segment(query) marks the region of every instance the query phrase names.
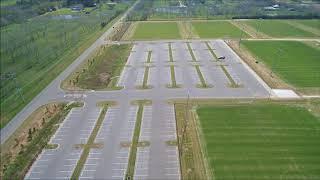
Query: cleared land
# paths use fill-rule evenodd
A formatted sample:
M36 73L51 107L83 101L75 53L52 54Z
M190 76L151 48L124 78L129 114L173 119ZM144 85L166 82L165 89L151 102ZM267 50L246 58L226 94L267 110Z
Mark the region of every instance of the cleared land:
M313 33L306 31L287 23L286 21L282 20L249 20L247 21L243 21L243 23L245 23L250 26L256 29L256 31L261 32L268 35L269 36L280 38L289 37L317 37L317 35ZM314 23L309 23L312 24Z
M230 23L226 21L210 21L206 22L192 22L192 24L195 29L195 30L200 37L201 38L225 38L229 37L231 38L250 37L249 35Z
M214 175L215 179L316 179L320 178L320 170L318 165L320 162L320 139L319 128L320 118L313 115L305 108L295 105L273 104L264 104L220 105L200 107L197 111L199 117L209 163Z
M97 50L96 54L91 58L89 59L80 67L69 77L65 80L62 86L63 88L71 90L74 89L109 89L115 88L116 84L122 70L126 62L132 47L131 45L113 45L109 46L104 46Z
M133 35L131 38L132 39L141 39L139 40L150 39L154 40L157 39L180 39L181 37L180 33L179 32L178 26L176 22L139 22Z
M320 55L320 49L312 47L307 45L302 42L290 41L242 41L243 45L254 55L259 59L257 60L262 60L270 69L290 84L291 84L299 88L312 87L320 87L320 63L319 59Z

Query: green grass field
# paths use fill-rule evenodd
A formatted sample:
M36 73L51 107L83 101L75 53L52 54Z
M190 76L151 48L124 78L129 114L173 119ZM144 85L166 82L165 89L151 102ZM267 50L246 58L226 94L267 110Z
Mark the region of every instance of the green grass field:
M200 38L223 38L225 37L238 38L242 36L243 37L249 37L249 35L242 31L238 28L230 23L226 21L212 21L210 22L192 22L192 24Z
M179 32L178 26L176 22L139 22L138 26L135 31L131 39L181 39L181 36Z
M268 180L273 179L320 179L320 132L320 118L317 118L304 108L291 105L269 104L242 104L244 105L206 106L197 109L205 142L209 165L212 169L216 180L224 179L241 179L245 180L252 179Z
M271 69L288 83L300 88L309 87L320 87L320 58L320 48L314 48L303 43L304 42L288 41L243 41L244 46L253 54L258 57L259 60L261 60Z
M245 23L254 28L259 32L261 32L267 35L274 37L316 37L317 35L307 31L305 31L287 23L283 20L248 20L250 21L245 21ZM314 23L309 23L312 24Z
M316 19L312 19L314 20L294 20L294 22L297 22L306 26L307 26L311 27L320 31L320 20Z

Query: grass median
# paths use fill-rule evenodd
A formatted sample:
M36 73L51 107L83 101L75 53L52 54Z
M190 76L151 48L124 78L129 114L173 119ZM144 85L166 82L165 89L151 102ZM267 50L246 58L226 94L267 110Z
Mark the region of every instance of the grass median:
M141 126L143 113L143 103L139 102L141 103L138 103L139 107L137 114L135 125L134 132L132 140L130 149L130 153L128 163L125 179L133 179L135 169L136 157L137 152L137 148L139 144L139 139Z
M113 89L117 89L116 85L119 77L125 65L131 49L133 45L124 45L119 45L103 46L99 48L91 58L86 61L62 83L62 88L70 90L87 89L100 90Z
M92 147L93 146L95 145L94 142L97 135L104 120L109 104L110 103L103 103L102 105L101 103L102 109L102 110L96 123L93 130L90 135L89 139L88 139L87 143L82 146L83 150L83 151L79 160L73 172L71 179L79 179L79 177L86 161Z

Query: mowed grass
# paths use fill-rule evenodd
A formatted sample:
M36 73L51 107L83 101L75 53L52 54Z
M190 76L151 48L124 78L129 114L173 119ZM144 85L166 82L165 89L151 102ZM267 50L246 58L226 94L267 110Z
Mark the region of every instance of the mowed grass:
M320 123L320 119L312 115L309 111L302 107L295 107L287 105L273 104L263 104L259 105L254 104L250 105L240 105L201 107L197 110L200 120L208 157L208 161L216 180L223 179L241 179L245 180L252 179L263 179L267 180L272 179L320 179L320 135L319 131Z
M261 32L272 37L284 38L287 37L316 37L317 35L307 31L305 31L287 23L283 20L248 20L250 21L245 21L245 23L254 28L259 32Z
M314 48L302 42L292 41L243 41L244 46L255 55L258 59L263 61L268 67L287 82L297 87L320 87L320 48Z
M135 31L131 39L142 39L140 40L149 39L181 39L181 36L179 32L178 26L176 22L139 22Z
M192 24L200 38L221 38L228 37L233 38L248 37L250 36L235 26L230 23L226 21L212 21L210 22L192 22Z
M295 20L293 21L304 25L307 26L311 27L320 31L320 20L316 19L311 19L313 20Z

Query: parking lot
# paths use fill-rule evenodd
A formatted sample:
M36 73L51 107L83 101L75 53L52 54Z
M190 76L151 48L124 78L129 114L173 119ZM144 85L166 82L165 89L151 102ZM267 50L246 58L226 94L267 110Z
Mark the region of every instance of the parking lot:
M76 145L86 143L92 131L100 113L102 109L98 108L90 108L90 110L83 108L73 108L70 112L64 121L51 139L50 144L58 144L58 148L52 150L48 149L44 149L37 159L33 164L26 176L26 179L41 179L56 178L65 179L70 178L77 163L80 158L82 152L82 148L76 148Z
M80 144L85 144L90 136L101 111L95 104L100 101L112 99L117 102L115 106L109 107L94 142L98 147L91 148L80 175L79 179L123 179L126 175L130 153L131 142L135 129L136 120L139 106L132 101L145 99L151 100L152 104L144 105L143 113L135 164L134 179L180 179L179 152L176 143L177 139L174 107L173 104L168 104L167 100L173 98L185 98L189 96L193 98L250 97L264 97L269 96L269 91L261 81L246 66L223 41L209 41L208 45L214 52L216 56L225 56L225 59L217 60L211 53L206 43L202 41L192 41L190 45L196 61L192 57L185 41L171 42L173 62L170 62L168 42L138 42L134 45L125 67L119 78L118 85L124 87L121 91L89 92L84 100L91 103L81 108L74 108L69 114L52 138L50 143L59 145L58 149L43 151L30 169L26 177L27 179L70 178L82 152L82 148L75 148ZM149 68L147 85L150 85L150 89L146 90L141 89L145 76L146 64ZM209 88L200 88L201 80L199 74L201 74ZM179 87L170 89L167 85L172 85L173 78ZM148 51L152 51L151 62L147 64ZM232 81L242 86L236 87L231 86ZM174 78L172 76L170 66L174 67ZM196 65L200 69L197 73Z

